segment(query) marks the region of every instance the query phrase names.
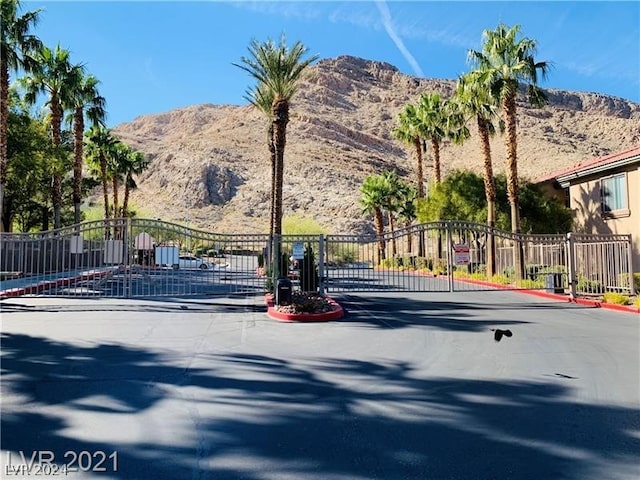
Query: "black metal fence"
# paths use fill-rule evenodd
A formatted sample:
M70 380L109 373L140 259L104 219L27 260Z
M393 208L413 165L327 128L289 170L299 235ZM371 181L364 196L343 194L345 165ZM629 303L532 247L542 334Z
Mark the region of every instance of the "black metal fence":
M0 296L29 294L124 297L209 295L271 291L279 278L288 278L294 290L336 292L403 290L408 291L450 291L510 289L541 289L580 295L595 295L610 291L634 294L631 235L517 235L488 228L484 225L452 221L416 225L380 235L286 235L276 238L261 234L222 234L189 228L183 225L149 219L111 219L84 223L54 231L24 234L1 233Z

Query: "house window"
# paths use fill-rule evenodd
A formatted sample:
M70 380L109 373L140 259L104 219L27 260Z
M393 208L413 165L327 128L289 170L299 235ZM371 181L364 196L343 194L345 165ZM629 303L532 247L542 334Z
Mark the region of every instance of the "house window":
M626 174L622 173L601 179L602 211L605 213L627 209L627 187Z

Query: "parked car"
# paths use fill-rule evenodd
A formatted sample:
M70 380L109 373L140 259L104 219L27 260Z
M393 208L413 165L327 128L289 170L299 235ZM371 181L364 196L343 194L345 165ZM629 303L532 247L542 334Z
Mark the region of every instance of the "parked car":
M178 264L180 269L200 269L205 270L214 268L214 264L201 258L194 255L187 254L183 254L179 256L179 260Z

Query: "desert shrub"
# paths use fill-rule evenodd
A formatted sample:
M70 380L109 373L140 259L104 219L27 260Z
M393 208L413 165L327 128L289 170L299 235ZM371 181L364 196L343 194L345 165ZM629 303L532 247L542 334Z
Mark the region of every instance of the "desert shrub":
M317 266L315 260L315 254L310 244L307 244L304 253L304 257L299 267L300 269L300 284L302 292L315 292L318 288L319 279Z
M511 283L511 279L509 276L502 274L495 274L491 279L492 282L498 284L507 285Z
M415 264L416 262L416 268L421 269L429 270L433 270L433 260L429 258L423 257L416 257Z
M583 276L579 276L577 284L577 291L581 293L597 294L601 294L604 292L604 288L600 282L596 280L591 280Z
M544 288L544 282L541 280L539 280L524 279L517 282L517 286L520 288L527 289L537 289Z
M434 274L440 275L444 275L448 273L447 267L448 269L447 263L441 260L437 260L434 265L432 270Z
M340 265L354 263L359 260L359 246L356 244L349 244L337 242L328 242L328 258L331 264Z
M285 216L282 221L282 232L286 235L307 235L326 234L327 232L325 228L318 222L315 219L296 214L288 216Z
M617 292L606 292L603 296L603 302L608 303L622 305L630 305L631 303L630 298L627 296Z

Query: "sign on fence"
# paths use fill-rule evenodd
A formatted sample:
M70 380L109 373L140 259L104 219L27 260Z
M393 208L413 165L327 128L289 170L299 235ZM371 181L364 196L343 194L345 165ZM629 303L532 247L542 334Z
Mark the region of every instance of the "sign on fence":
M470 262L470 249L468 244L458 244L454 245L454 259L454 263L457 265L468 265Z

